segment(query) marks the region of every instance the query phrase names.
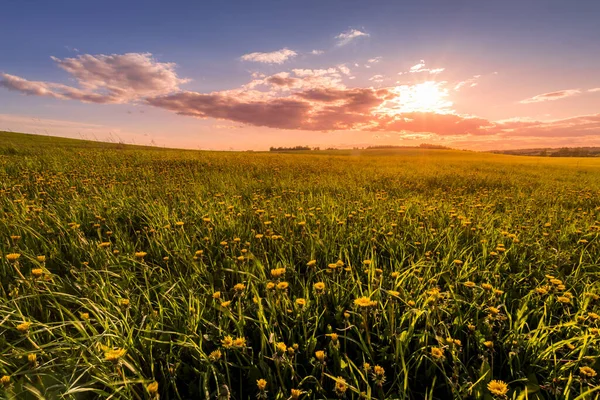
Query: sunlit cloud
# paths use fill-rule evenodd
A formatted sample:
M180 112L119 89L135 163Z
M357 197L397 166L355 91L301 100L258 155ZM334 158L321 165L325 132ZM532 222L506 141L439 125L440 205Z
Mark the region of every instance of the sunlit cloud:
M397 74L401 75L407 72L410 73L428 73L433 75L437 75L445 70L445 68L426 68L425 60L421 60L416 64L410 67L408 71L402 71Z
M589 92L593 93L600 92L600 87L596 88L592 88L587 90Z
M298 53L295 51L287 48L283 48L283 49L271 52L255 52L244 55L240 57L241 60L255 62L271 64L282 64L291 58L295 57Z
M61 59L52 57L58 66L70 74L77 81L79 88L61 84L37 81L30 81L20 77L4 73L0 74L0 86L29 95L45 96L60 99L69 99L95 103L126 103L146 97L169 93L179 90L179 85L189 81L179 78L175 71L176 64L157 62L150 53L128 53L121 55L92 55L86 54L71 58Z
M315 55L320 55L326 53L322 50L312 50L310 53L310 54Z
M454 86L454 90L457 91L465 87L474 87L478 85L478 79L482 76L480 75L474 75L473 77L459 82Z
M359 30L355 29L350 29L346 31L341 33L334 37L337 39L337 46L343 46L348 44L352 41L358 38L363 37L369 37L370 35L369 34Z
M379 63L382 59L384 57L379 56L378 57L372 58L367 61L369 63Z
M551 92L546 93L534 96L520 101L520 103L524 104L558 100L577 95L581 93L580 89L570 89L566 90L563 90Z

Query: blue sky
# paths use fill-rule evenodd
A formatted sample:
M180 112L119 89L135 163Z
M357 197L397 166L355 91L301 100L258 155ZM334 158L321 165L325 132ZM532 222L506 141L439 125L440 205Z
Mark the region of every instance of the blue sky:
M0 14L0 68L0 86L0 128L69 136L77 135L105 139L109 132L118 132L123 141L147 142L176 147L238 149L303 144L332 146L437 142L472 148L524 147L543 141L557 146L598 144L600 103L600 74L600 1L534 1L520 2L432 1L410 2L388 1L277 1L163 2L6 1ZM97 76L104 62L110 62L118 75L132 62L138 67L126 79L103 84ZM243 60L244 55L255 53L270 54L286 49L296 53L281 63ZM148 68L172 80L157 89L154 82L136 93L136 80L149 79ZM87 101L89 93L102 94L119 87L129 94ZM358 108L350 104L359 95L369 99L369 107ZM87 57L85 61L66 71L65 60ZM335 101L314 95L315 91L335 91ZM289 82L275 85L267 80L285 73ZM340 46L340 34L361 33ZM289 114L289 122L276 119L282 109ZM127 54L147 54L147 58L118 58ZM313 75L297 75L298 70L311 70ZM244 87L255 80L258 89ZM348 74L341 71L340 64L351 70ZM424 59L424 66L411 72ZM94 80L93 89L85 79Z

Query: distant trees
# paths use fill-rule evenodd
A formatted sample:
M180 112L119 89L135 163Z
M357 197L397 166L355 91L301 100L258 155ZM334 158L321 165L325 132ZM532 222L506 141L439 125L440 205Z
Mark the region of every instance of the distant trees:
M305 151L316 150L320 150L320 148L318 147L312 148L308 146L296 146L292 147L270 147L269 151L275 152L294 151Z

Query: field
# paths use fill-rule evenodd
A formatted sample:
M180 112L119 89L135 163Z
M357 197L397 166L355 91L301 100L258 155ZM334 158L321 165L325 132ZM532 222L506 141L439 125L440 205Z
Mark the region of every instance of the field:
M205 152L142 148L0 133L0 398L227 399L307 399L314 398L431 399L588 399L600 396L600 159L522 157L442 150L330 151L290 154Z

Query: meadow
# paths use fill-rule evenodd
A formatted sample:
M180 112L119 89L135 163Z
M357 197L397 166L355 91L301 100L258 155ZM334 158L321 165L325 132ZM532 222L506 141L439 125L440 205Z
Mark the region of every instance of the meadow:
M125 146L5 133L0 134L0 398L33 399L228 399L344 399L591 399L600 397L600 159L523 157L445 150L322 151L290 154L183 151Z

